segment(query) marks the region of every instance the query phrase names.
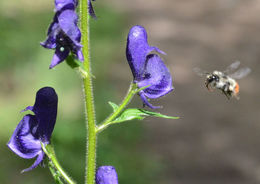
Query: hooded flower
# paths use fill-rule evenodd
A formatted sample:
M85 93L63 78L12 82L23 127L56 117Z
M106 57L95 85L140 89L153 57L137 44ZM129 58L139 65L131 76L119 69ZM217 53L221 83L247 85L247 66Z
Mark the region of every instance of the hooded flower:
M40 44L44 47L48 49L55 49L55 52L51 63L50 68L52 68L66 59L70 52L72 52L80 61L84 60L81 48L82 46L80 43L81 37L81 33L78 27L77 28L78 17L74 10L72 9L66 9L62 8L62 11L57 11L51 24L48 30L48 35L46 41L45 41ZM66 6L61 3L60 2L59 7L63 7ZM70 3L71 7L74 5Z
M39 90L36 95L36 98L34 106L28 106L24 111L28 110L33 111L34 115L29 114L25 115L16 128L10 140L7 145L14 153L23 158L27 159L31 159L37 157L36 160L32 166L22 171L23 172L31 170L38 166L43 160L45 155L41 147L41 143L45 144L49 144L50 142L51 135L53 131L56 120L58 98L56 93L54 89L50 87L44 87Z
M149 45L147 39L147 34L145 28L137 25L131 28L128 35L126 51L126 56L132 72L134 77L134 81L138 86L140 88L147 86L150 86L139 92L139 94L144 104L153 109L159 107L151 105L148 100L149 98L154 99L158 98L167 94L173 90L171 74L159 55L150 53L153 51L158 52L162 54L166 54L158 48Z
M96 173L96 184L118 184L118 178L115 168L112 166L103 166L99 167Z
M55 0L55 10L56 12L52 22L48 28L47 37L46 41L39 43L44 47L48 49L56 49L51 63L49 67L50 69L63 61L69 56L70 52L75 55L78 60L83 61L84 59L82 51L82 45L80 44L81 38L81 34L80 30L77 25L78 23L78 18L76 10L78 4L78 0ZM88 11L90 15L94 18L96 18L94 10L90 0L88 0Z

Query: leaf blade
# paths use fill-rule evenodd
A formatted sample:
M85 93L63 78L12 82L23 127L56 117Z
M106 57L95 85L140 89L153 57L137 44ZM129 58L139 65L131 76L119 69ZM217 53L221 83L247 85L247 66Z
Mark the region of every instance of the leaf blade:
M114 113L118 108L119 106L116 104L110 101L108 102L111 107L112 107Z
M136 119L138 120L142 120L146 117L152 116L161 118L170 119L179 119L179 117L176 117L164 115L160 113L156 112L148 111L148 110L133 108L129 108L131 109L127 109L120 114L117 118L112 121L112 123L119 123Z

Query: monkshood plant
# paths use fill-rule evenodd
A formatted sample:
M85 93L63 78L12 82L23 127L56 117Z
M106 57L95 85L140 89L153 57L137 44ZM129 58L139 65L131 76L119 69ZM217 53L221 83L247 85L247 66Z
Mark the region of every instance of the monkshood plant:
M166 54L158 48L148 44L147 33L144 27L137 25L132 27L127 35L126 56L127 60L133 75L128 92L125 97L119 105L108 101L113 111L103 122L97 123L95 117L94 97L92 85L92 80L89 39L89 18L96 18L91 0L55 0L55 12L54 17L49 27L46 40L40 44L45 48L54 50L54 54L49 67L51 69L64 61L71 67L79 71L83 82L83 87L86 116L87 143L86 148L86 167L85 172L86 178L85 183L90 184L118 184L118 177L114 166L101 166L96 170L96 148L97 138L100 133L111 125L124 122L131 120L141 120L149 116L153 116L161 118L178 119L178 117L173 117L164 115L157 112L149 111L142 108L126 108L135 94L139 95L144 105L151 109L161 108L150 103L150 99L156 99L167 94L173 90L172 77L168 69L161 58L159 54ZM35 105L26 107L23 111L28 111L32 112L24 116L16 128L7 145L14 153L23 158L28 159L36 158L34 164L21 172L29 171L46 162L57 184L67 183L72 184L76 183L61 167L55 155L54 148L51 142L51 137L56 121L58 100L58 96L52 87L43 87L37 91Z

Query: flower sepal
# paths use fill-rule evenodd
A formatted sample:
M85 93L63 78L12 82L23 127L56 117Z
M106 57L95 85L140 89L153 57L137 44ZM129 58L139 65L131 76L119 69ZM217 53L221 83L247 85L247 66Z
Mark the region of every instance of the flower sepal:
M79 67L84 68L83 63L76 58L71 54L65 59L67 60L65 60L68 65L73 69L78 68Z
M86 78L90 75L89 74L85 69L82 62L78 60L76 60L78 59L72 56L74 55L70 55L66 58L66 62L70 68L71 67L73 69L77 69L82 78ZM95 78L95 76L91 74L91 77Z

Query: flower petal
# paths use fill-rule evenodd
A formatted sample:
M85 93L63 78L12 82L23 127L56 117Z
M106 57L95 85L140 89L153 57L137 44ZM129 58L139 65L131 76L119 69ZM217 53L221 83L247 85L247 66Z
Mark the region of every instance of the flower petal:
M159 56L155 54L151 54L147 56L147 61L146 63L142 81L138 81L137 84L139 88L145 87L146 86L150 86L139 92L141 98L146 105L151 108L159 108L151 105L146 98L151 98L153 99L158 98L167 94L173 90L172 82L172 78L170 73L168 69L163 62Z
M133 74L135 80L141 80L143 74L146 58L149 53L153 51L156 51L165 54L165 53L157 48L158 47L153 47L149 46L147 39L147 35L146 30L142 26L137 25L133 27L132 27L129 32L127 42L126 53L127 59Z
M50 87L44 87L37 91L36 98L34 106L33 111L34 112L38 122L38 125L37 130L35 135L39 137L43 143L48 144L50 140L51 135L53 131L56 120L57 113L57 109L58 97L54 89Z
M53 57L52 61L49 67L50 69L57 65L66 59L69 54L70 50L64 48L62 49L66 49L64 51L60 51L60 49L56 49L56 50Z
M49 49L53 49L56 48L56 38L58 34L60 31L60 30L57 17L57 13L56 13L51 24L50 25L48 29L47 35L47 39L43 42L42 42L39 44L45 48Z
M39 139L35 138L35 136L36 130L38 125L36 117L33 115L25 115L16 128L10 140L7 145L14 153L23 158L29 159L33 158L38 155L41 150L41 144Z
M118 184L118 178L115 168L112 166L103 166L99 167L96 173L96 184Z
M74 11L70 10L66 10L62 12L58 17L59 24L63 34L60 35L62 40L64 40L63 44L65 45L63 46L69 48L76 57L81 61L85 60L84 59L81 49L82 45L80 43L81 37L81 33L78 27L77 28L78 17L76 13Z
M147 61L146 63L142 81L137 82L139 88L141 88L149 85L151 86L143 90L145 94L148 98L157 98L165 95L171 91L173 90L172 83L172 78L170 73L168 69L163 62L159 56L155 54L151 54L147 56Z
M33 106L27 106L26 108L21 111L22 112L29 111L27 110L33 111Z
M75 9L77 5L77 0L55 0L55 7L56 11L61 11L63 9Z
M88 1L88 11L92 18L96 18L95 12L91 2L91 0L89 0ZM94 0L92 0L92 1L96 1Z
M76 55L78 59L78 60L83 61L84 61L84 57L81 49L78 49Z
M141 98L141 99L143 102L144 107L145 105L152 109L163 108L160 106L154 106L150 103L149 102L146 96L145 97L145 93L142 91L140 91L139 94Z
M81 38L81 33L78 27L77 26L78 21L78 17L75 11L71 10L64 10L58 17L59 26L66 36L70 38L70 39L76 46L81 47L82 47L79 42L80 42Z
M45 154L42 150L41 152L39 152L37 159L35 161L32 166L26 169L22 170L21 174L22 173L23 173L31 170L37 167L43 160L45 156Z
M56 38L59 32L59 26L57 22L53 21L50 26L48 30L48 32L47 39L43 42L42 42L39 44L45 48L49 49L53 49L56 48Z

